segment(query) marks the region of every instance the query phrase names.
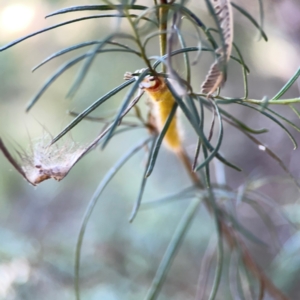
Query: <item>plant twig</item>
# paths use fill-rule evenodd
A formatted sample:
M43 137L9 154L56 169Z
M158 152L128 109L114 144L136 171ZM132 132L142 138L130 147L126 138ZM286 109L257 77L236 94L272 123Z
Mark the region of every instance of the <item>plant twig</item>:
M159 36L160 37L159 42L160 40L160 55L163 56L166 54L167 48L167 24L168 12L168 8L165 6L163 6L159 8L159 29L161 33ZM164 64L162 64L162 72L165 73L166 73L166 65ZM167 0L162 0L159 2L163 5L164 5L168 4Z

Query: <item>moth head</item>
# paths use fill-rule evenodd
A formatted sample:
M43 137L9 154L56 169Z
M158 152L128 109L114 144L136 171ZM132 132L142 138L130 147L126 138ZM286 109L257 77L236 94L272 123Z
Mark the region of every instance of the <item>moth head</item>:
M140 88L143 89L150 89L150 90L158 88L161 84L161 79L159 77L155 76L147 75L144 79L140 84Z

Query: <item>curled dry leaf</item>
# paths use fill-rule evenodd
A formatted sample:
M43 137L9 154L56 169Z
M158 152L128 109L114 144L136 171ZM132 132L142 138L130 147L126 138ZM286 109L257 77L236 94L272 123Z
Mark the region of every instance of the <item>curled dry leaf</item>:
M230 57L232 49L233 33L233 25L232 8L230 4L229 0L213 0L214 9L222 31L221 33L224 39L225 47L220 47L216 50L216 54L219 55L215 61L211 66L209 71L201 87L201 93L207 94L209 96L215 92L226 80L225 75L223 70L225 65L228 61Z
M86 147L82 147L73 141L71 140L64 142L60 141L54 144L51 144L50 136L43 137L37 142L31 146L30 151L17 152L20 158L20 163L15 159L8 150L0 137L0 149L8 160L19 173L31 184L35 186L43 181L51 178L60 181L67 175L75 164L87 153L96 146L100 140L104 137L111 127L111 124L103 131Z
M13 157L4 144L0 137L0 149L8 160L19 173L31 184L35 186L45 180L53 178L58 181L62 180L70 171L75 164L86 154L91 150L97 146L100 141L108 132L114 124L112 123L104 129L88 146L83 147L71 140L63 142L61 140L53 144L49 135L44 136L37 142L33 144L28 152L22 150L22 152L17 152L21 161L19 162ZM127 114L135 103L135 99L128 107L122 115L121 118Z
M58 181L62 180L69 172L70 170L82 156L86 150L78 146L74 141L62 142L49 146L51 141L50 136L42 137L42 138L31 146L29 151L22 150L17 152L20 159L20 162L13 158L1 139L0 140L0 148L5 156L19 173L32 185L36 185L45 180L52 178Z

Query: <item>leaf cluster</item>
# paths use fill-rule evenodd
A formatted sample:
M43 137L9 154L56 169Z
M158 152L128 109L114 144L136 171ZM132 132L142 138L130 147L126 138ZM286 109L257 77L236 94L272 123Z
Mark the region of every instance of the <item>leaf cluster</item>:
M156 2L151 6L140 5L126 1L122 4L116 4L105 0L103 5L81 5L65 8L49 14L47 18L63 14L68 16L75 12L91 12L90 16L72 19L37 31L1 47L0 52L36 35L65 26L92 19L114 18L119 20L115 30L109 33L103 39L84 41L53 53L32 69L34 71L56 58L79 49L87 49L86 52L67 61L57 70L49 78L29 103L25 111L30 110L54 81L66 71L77 64L82 64L66 97L73 97L80 87L97 56L109 52L116 52L124 55L135 55L140 59L143 70L137 77L123 82L97 99L81 112L73 113L74 119L59 133L51 140L52 145L85 119L96 120L89 116L92 112L121 91L127 88L128 90L113 120L106 120L102 133L88 146L88 151L101 143L103 149L116 134L138 127L150 128L150 124L142 118L137 104L143 94L135 96L139 89L139 84L149 75L166 77L166 83L176 102L162 131L147 138L135 146L116 163L99 185L94 194L85 213L79 235L76 249L75 270L76 296L80 299L79 284L80 254L87 223L102 192L113 177L129 158L146 145L150 144L147 163L141 183L139 194L133 208L130 221L134 219L140 206L147 179L154 168L164 136L177 109L181 110L197 136L198 140L193 161L193 171L203 177L204 186L200 188L193 186L167 198L151 203L142 204L142 207L153 207L158 203L164 203L178 199L193 198L181 220L168 247L148 293L145 299L156 299L172 262L197 211L202 202L210 203L211 210L216 222L216 231L218 235L218 260L215 278L209 299L215 299L221 277L223 261L223 224L230 224L237 233L260 245L264 244L240 223L237 217L221 205L223 199L241 201L253 207L269 227L273 227L272 222L253 198L252 190L247 186L241 194L226 187L212 184L210 174L211 161L214 159L231 168L241 172L240 167L229 161L220 152L224 136L224 122L228 123L250 139L256 145L265 149L265 153L275 160L295 183L300 186L281 159L270 149L261 143L256 136L268 132L265 128L251 128L223 107L229 105L239 105L256 112L278 125L289 137L296 149L297 142L286 125L300 131L299 127L272 109L271 105L287 105L300 116L293 104L300 102L300 98L290 99L282 99L285 93L300 76L300 68L276 95L270 99L249 99L248 82L249 69L238 46L232 41L233 53L229 53L229 58L240 65L244 83L244 97L238 98L222 97L222 87L218 86L218 91L211 96L197 91L200 84L196 87L192 86L191 66L199 62L199 55L206 52L213 54L217 61L221 54L216 50L221 49L226 52L227 47L221 22L210 0L204 0L215 25L213 28L206 25L203 19L189 9L186 1L164 1ZM244 9L235 3L231 3L232 8L249 20L259 31L263 39L267 42L267 37L262 27L263 16L262 1L258 1L261 9L260 24ZM197 38L197 44L187 48L184 34L181 29L183 21L189 23L193 29L193 33ZM160 42L156 56L148 56L149 41L159 36ZM178 75L171 61L174 57L181 58L185 66L184 75ZM208 134L204 128L208 110L214 115ZM130 110L134 111L135 121L131 123L126 120L126 116ZM229 75L227 62L220 67L226 79ZM121 25L125 19L131 27L131 32L124 31ZM168 79L175 80L181 88L178 90ZM214 143L211 139L218 126L218 134ZM193 52L198 58L191 63L190 57ZM238 272L247 263L240 261ZM203 153L203 158L199 163L200 149ZM244 293L240 287L239 293Z

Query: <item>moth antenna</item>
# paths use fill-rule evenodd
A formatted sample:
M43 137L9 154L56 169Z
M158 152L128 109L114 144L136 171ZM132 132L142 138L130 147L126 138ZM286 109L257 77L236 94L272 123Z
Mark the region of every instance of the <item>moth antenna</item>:
M133 74L134 73L129 72L125 72L124 77L123 76L124 80L129 80L134 77Z

